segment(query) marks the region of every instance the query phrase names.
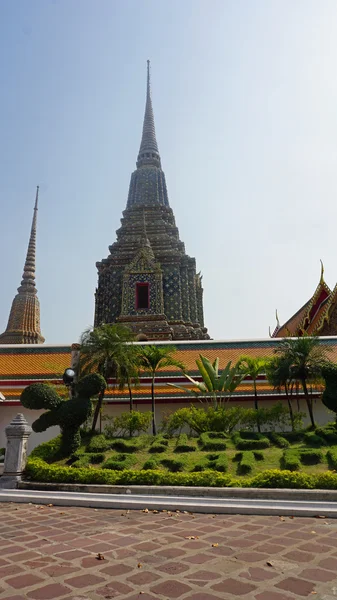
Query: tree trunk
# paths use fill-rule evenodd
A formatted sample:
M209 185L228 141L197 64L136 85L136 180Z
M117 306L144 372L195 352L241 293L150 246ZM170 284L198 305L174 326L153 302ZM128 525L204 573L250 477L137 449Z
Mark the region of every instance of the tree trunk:
M152 425L153 435L156 435L157 431L156 430L155 408L155 398L154 389L155 375L153 375L152 378L151 388L152 404Z
M93 434L94 433L96 428L97 422L100 412L103 403L105 390L104 389L99 395L95 409L91 430Z
M289 412L290 417L291 421L292 431L294 431L294 419L293 410L291 402L289 395L288 388L288 386L285 382L285 391L287 399Z
M304 393L304 394L306 401L310 419L311 420L311 424L314 429L315 426L315 422L313 413L312 400L309 395L305 379L302 379L301 382Z
M134 411L133 410L133 396L130 381L128 377L127 381L129 396L129 404L130 412Z
M256 385L256 381L254 381L254 402L255 410L258 411L258 402L257 392ZM261 428L259 418L259 414L257 411L257 416L256 414L257 420L257 424L258 432L261 433Z

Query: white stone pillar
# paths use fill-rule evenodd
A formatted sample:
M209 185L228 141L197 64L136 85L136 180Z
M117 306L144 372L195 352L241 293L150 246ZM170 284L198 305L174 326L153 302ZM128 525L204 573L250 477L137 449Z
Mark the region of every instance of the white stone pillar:
M5 429L7 441L3 474L0 478L0 488L12 489L17 487L22 475L26 463L28 438L32 432L32 428L28 424L22 413L19 413Z

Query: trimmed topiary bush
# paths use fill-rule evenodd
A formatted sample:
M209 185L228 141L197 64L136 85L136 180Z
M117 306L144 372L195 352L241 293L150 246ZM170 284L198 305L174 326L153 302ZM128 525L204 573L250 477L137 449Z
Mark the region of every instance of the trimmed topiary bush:
M124 452L131 453L136 452L140 450L144 447L144 440L141 438L127 439L117 438L117 439L110 441L110 447L114 449L119 452Z
M227 457L225 453L221 453L215 458L210 460L209 463L209 468L219 472L226 472L228 469L228 461Z
M264 437L260 438L262 439L248 440L244 440L242 439L236 443L236 448L239 450L247 450L264 449L269 447L270 446L270 442L268 438Z
M327 457L328 463L330 467L331 468L337 470L337 448L332 448L334 449L329 449L326 455Z
M238 473L242 475L244 475L250 473L254 467L255 459L253 452L249 451L244 451L246 452L242 452L242 454L238 467Z
M313 432L306 432L304 435L304 441L306 445L313 447L317 447L326 446L326 441L321 437L315 433Z
M176 446L174 451L180 453L188 452L192 452L196 450L196 446L195 445L190 443L188 438L186 434L182 434L178 437L177 441Z
M321 427L317 427L315 431L316 434L330 444L337 445L337 431L336 424L331 422L325 426Z
M135 464L136 460L132 455L119 454L109 458L103 463L102 468L105 469L116 470L118 471L128 469Z
M97 395L105 389L106 383L103 377L97 373L88 375L80 380L76 386L76 395L69 400L64 400L57 394L55 390L46 384L33 384L25 388L21 395L21 402L26 408L35 409L48 409L32 425L33 431L37 432L41 432L52 426L59 425L61 430L61 442L60 453L65 456L69 456L81 445L80 426L87 421L92 412L92 404L90 398L95 395Z
M182 460L170 458L167 458L160 461L163 466L167 468L170 472L176 472L184 470L185 462Z
M199 437L199 438L198 442L202 449L205 450L225 450L226 448L226 443L224 439L218 438L212 438L210 437L208 432L206 433L202 433Z
M264 456L263 452L259 451L253 451L253 454L256 461L260 461L264 460L265 457Z
M299 453L301 462L304 465L311 465L321 463L323 460L324 456L321 450L317 449L316 450L312 449L301 449Z
M284 451L282 456L281 459L281 468L287 470L292 471L296 471L300 469L300 458L299 454L296 450L292 449L289 449Z
M290 445L289 441L283 436L280 435L274 432L273 432L268 435L271 442L276 446L280 448L288 448Z
M99 435L94 435L90 440L86 447L86 452L93 453L97 453L106 451L111 448L111 441L107 440L103 434L97 434Z
M145 470L155 469L158 468L158 463L156 459L152 458L146 460L142 468Z

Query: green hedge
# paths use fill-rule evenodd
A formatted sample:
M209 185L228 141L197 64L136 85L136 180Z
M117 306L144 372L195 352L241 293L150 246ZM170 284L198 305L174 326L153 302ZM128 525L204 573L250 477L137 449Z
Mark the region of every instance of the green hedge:
M306 432L304 435L304 441L306 445L313 447L318 447L325 446L327 445L325 440L314 432Z
M326 454L328 462L330 467L337 470L337 448L333 448L333 449L328 450L327 454Z
M120 485L159 485L182 486L221 487L243 487L309 489L337 489L337 474L330 472L326 472L315 475L288 471L268 470L246 479L235 478L227 474L214 472L209 470L201 472L187 473L170 473L157 470L137 471L132 470L116 471L89 468L75 469L47 464L44 460L29 456L25 472L28 477L35 482Z
M276 446L280 448L287 448L290 446L290 442L283 436L274 432L273 432L269 434L269 438L272 443Z
M270 442L268 438L264 437L260 438L262 439L248 440L244 440L242 439L236 443L236 448L239 450L249 450L264 449L269 447L270 446Z
M311 465L321 463L323 460L324 456L322 451L318 449L300 449L299 455L300 454L301 463L304 465Z
M208 466L208 468L210 468L213 470L220 472L226 472L228 469L228 459L225 453L224 452L217 455L211 454L207 457L209 461Z
M92 437L87 445L86 450L86 452L92 453L96 453L103 452L111 448L111 441L108 441L103 434L99 434Z
M119 452L123 452L130 453L136 452L142 449L144 445L142 438L134 438L128 439L119 438L110 441L110 447Z
M142 468L144 470L150 470L157 469L158 467L158 463L156 459L155 458L151 458L146 460Z
M199 437L199 438L198 442L202 449L206 451L208 450L212 451L213 450L225 450L226 448L226 442L222 439L218 437L217 438L213 437L210 437L210 435L207 431L206 433L202 433ZM210 432L211 434L214 432Z
M298 451L293 449L288 449L290 450L285 450L282 457L281 458L281 465L282 469L288 470L291 471L296 471L300 469L300 457Z
M243 451L242 454L238 467L238 473L242 475L244 475L250 473L254 467L255 459L254 455L252 451Z
M178 453L183 452L181 453L188 452L192 452L196 450L196 449L195 445L190 443L187 435L185 434L180 434L177 440L176 446L174 451Z
M171 472L178 472L183 470L185 466L185 462L182 460L177 459L173 458L168 458L160 461L161 464L165 467Z

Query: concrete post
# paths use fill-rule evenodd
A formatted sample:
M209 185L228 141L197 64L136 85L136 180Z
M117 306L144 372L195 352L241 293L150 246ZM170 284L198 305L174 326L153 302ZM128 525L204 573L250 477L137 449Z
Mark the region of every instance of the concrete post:
M12 489L17 487L22 475L26 462L28 438L32 432L32 428L28 424L22 413L17 415L5 429L7 440L6 450L3 474L0 478L0 488Z

